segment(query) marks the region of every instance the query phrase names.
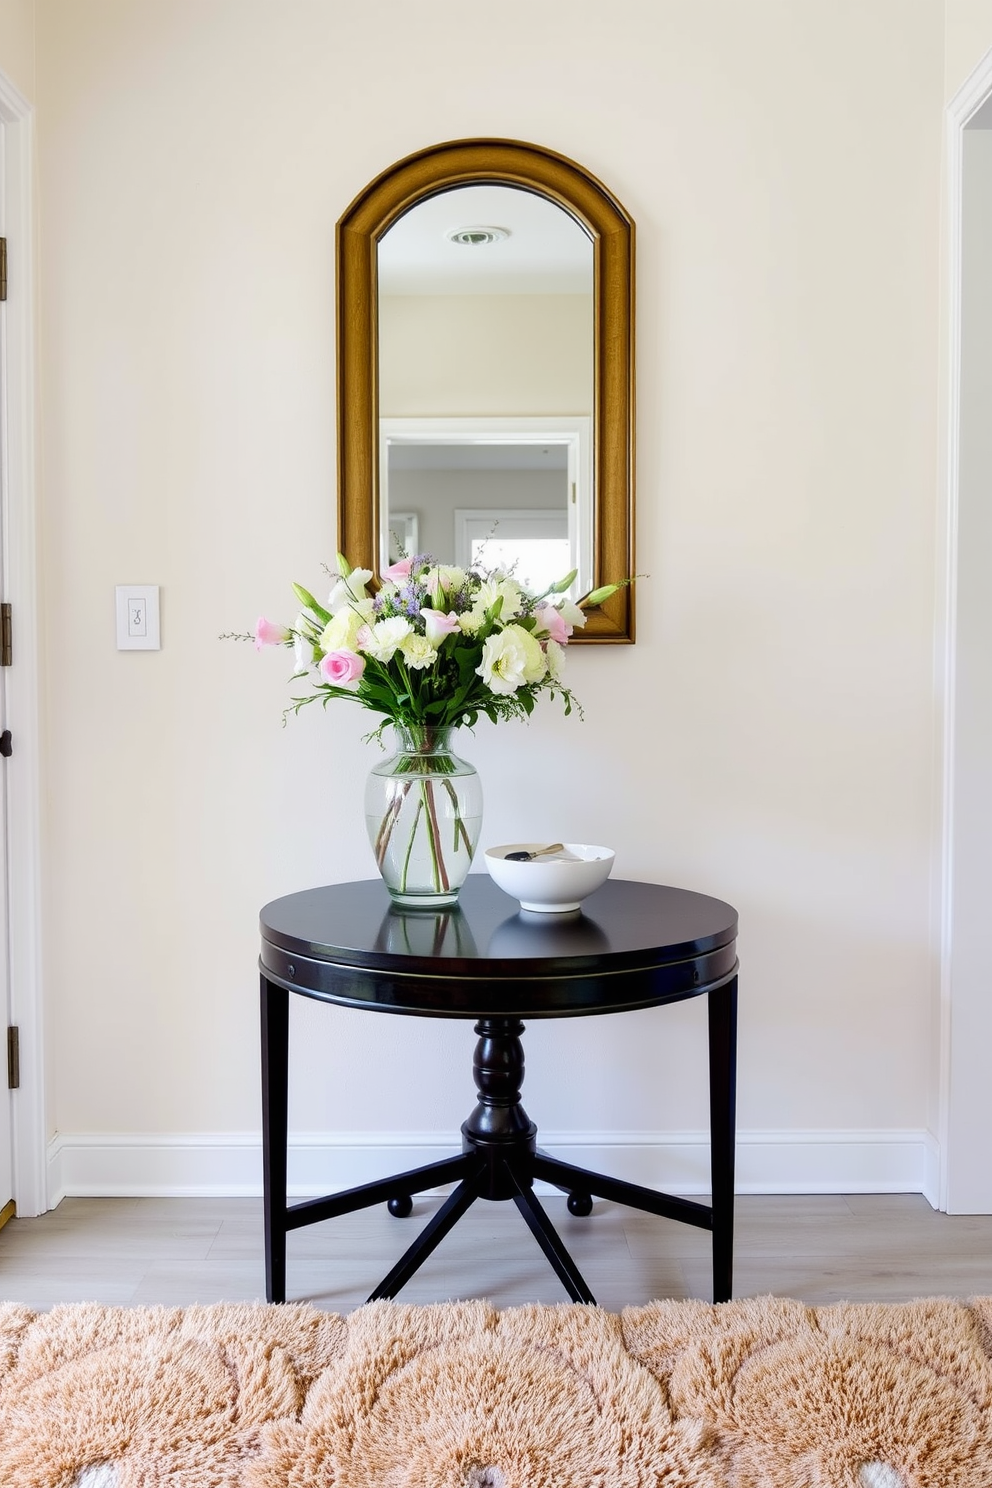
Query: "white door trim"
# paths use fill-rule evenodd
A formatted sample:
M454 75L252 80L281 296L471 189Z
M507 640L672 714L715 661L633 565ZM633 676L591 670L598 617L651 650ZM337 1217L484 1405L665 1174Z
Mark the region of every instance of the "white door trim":
M9 932L12 1016L20 1031L20 1088L12 1103L14 1197L20 1216L36 1215L48 1208L40 928L40 834L38 602L35 514L35 439L34 292L33 271L34 153L32 105L0 74L0 119L3 123L6 223L10 267L7 309L7 482L4 544L4 598L13 605L14 661L5 678L9 723L14 739L14 755L5 763L8 775Z
M942 741L941 823L938 902L940 963L940 1045L938 1082L939 1208L955 1207L949 1184L952 1101L963 1094L952 1089L952 1040L955 1029L955 996L961 997L955 982L955 948L954 939L956 815L959 806L955 768L958 735L957 661L958 647L960 476L962 399L961 386L964 159L964 130L992 93L992 55L990 51L958 91L947 108L947 255L948 259L946 478L944 520L944 575L942 612L938 620L937 667L943 702Z

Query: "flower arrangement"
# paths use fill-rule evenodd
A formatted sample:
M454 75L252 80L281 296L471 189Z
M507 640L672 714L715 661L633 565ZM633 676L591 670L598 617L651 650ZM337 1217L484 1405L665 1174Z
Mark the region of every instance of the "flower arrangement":
M256 647L286 646L295 652L294 680L308 679L311 690L291 702L286 715L318 700L349 699L383 717L372 738L391 723L397 731L400 749L393 759L373 769L366 791L366 821L376 863L396 903L431 907L454 903L473 857L481 825L481 791L474 768L454 754L447 739L451 728L474 725L481 714L494 721L530 716L541 693L561 698L566 714L580 707L561 679L563 654L574 629L585 624L585 611L616 593L619 583L598 588L576 603L566 596L576 576L574 571L538 594L528 593L506 569L462 568L439 564L428 555L407 556L384 571L378 593L369 593L370 570L352 567L341 553L326 609L302 585L292 585L302 608L291 626L259 618L253 637Z
M372 571L354 567L339 553L337 574L326 608L298 583L292 586L302 608L292 627L259 618L254 635L255 646L281 645L294 647L297 665L293 679L309 678L314 690L294 700L288 713L315 701L348 698L384 717L376 734L389 722L405 726L439 728L475 724L481 713L494 721L529 716L541 692L561 697L567 714L577 704L560 677L564 650L575 628L585 625L585 608L600 604L621 586L610 583L576 603L565 596L575 579L574 570L540 594L531 595L505 570L464 569L438 564L426 554L404 558L384 571L382 586L374 596L367 590Z

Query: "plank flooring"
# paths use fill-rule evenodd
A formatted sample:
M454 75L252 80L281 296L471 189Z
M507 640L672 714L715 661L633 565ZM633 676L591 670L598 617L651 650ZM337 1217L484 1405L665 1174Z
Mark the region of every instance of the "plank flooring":
M0 1231L0 1298L44 1311L60 1302L93 1301L115 1305L175 1305L260 1299L264 1295L261 1204L257 1199L68 1199L43 1217L11 1220ZM735 1296L776 1294L818 1305L842 1300L897 1301L922 1296L992 1295L992 1216L950 1216L934 1212L919 1195L739 1197L735 1250ZM660 1297L709 1299L711 1282L708 1233L599 1201L587 1219L569 1216L563 1199L549 1198L545 1205L600 1305L614 1311ZM501 1307L568 1300L513 1204L479 1202L468 1212L402 1292L398 1300L418 1303L485 1296ZM290 1234L287 1300L308 1300L323 1310L346 1313L362 1303L440 1202L419 1198L409 1219L394 1220L382 1206Z

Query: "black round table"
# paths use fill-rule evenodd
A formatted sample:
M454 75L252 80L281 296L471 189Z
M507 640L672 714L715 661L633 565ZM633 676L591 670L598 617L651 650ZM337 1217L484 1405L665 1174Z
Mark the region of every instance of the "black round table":
M458 908L434 912L397 908L379 879L318 888L276 899L261 910L261 1008L266 1295L270 1302L285 1302L287 1231L386 1201L397 1218L410 1214L413 1194L453 1181L457 1185L369 1300L393 1297L476 1199L514 1200L572 1300L591 1304L595 1300L532 1188L537 1178L567 1193L572 1214L589 1214L594 1196L713 1231L713 1301L729 1300L732 1284L737 998L736 911L721 900L677 888L610 879L570 915L542 915L523 911L485 875L476 874L462 886ZM462 1126L462 1151L450 1158L321 1198L287 1205L288 993L381 1013L475 1020L474 1078L479 1101ZM524 1019L601 1015L653 1007L707 995L712 1194L709 1206L582 1169L544 1153L537 1145L537 1129L521 1105Z

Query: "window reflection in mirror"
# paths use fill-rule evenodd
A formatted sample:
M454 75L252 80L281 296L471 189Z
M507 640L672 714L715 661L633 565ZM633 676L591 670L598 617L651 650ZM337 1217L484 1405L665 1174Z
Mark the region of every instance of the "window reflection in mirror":
M463 568L480 561L485 567L513 567L518 580L532 590L546 574L548 584L576 568L575 598L593 587L591 472L591 419L581 416L569 418L441 418L381 419L379 462L384 532L379 551L387 563L412 552L429 553Z
M447 563L513 566L520 581L540 588L576 567L575 593L586 592L593 584L591 428L594 392L593 245L588 233L567 211L538 193L500 184L449 189L421 201L392 225L378 243L378 356L380 511L379 556L383 566L413 548Z

